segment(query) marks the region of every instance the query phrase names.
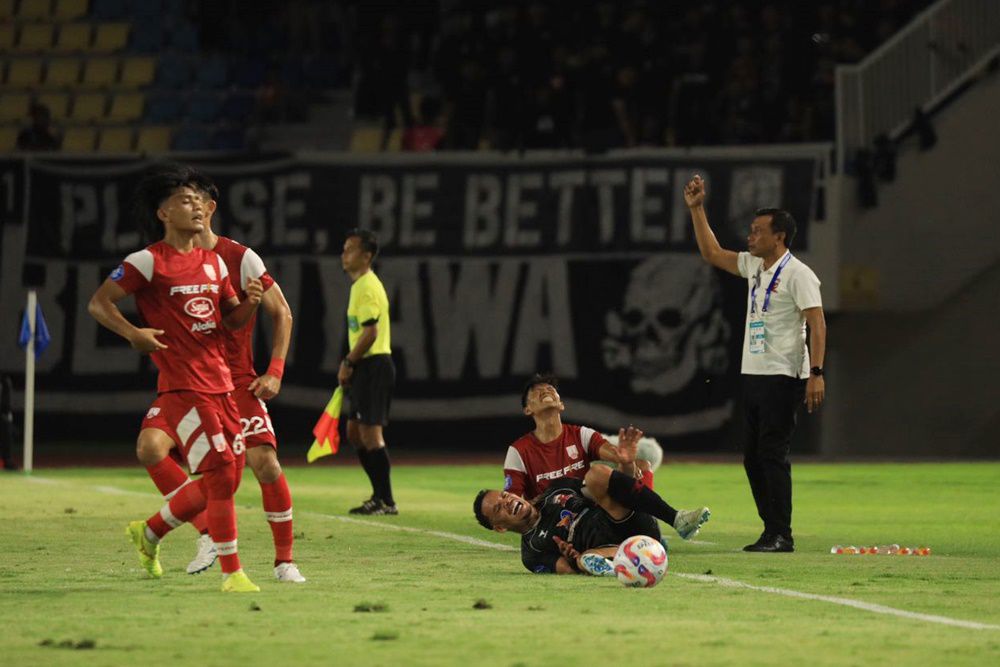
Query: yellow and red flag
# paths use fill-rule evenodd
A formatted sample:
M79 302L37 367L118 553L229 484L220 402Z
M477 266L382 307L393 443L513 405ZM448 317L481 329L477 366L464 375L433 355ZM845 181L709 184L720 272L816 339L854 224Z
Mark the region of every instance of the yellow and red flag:
M321 457L337 453L340 442L339 425L342 403L342 389L339 385L334 392L325 409L313 429L315 439L307 453L307 462L311 463Z

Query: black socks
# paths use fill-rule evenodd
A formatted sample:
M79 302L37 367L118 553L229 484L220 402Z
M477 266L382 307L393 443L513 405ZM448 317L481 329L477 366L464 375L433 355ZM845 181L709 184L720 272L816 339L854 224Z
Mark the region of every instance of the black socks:
M608 494L614 500L630 509L651 515L673 526L677 511L662 499L657 493L643 485L642 480L638 480L618 471L612 471L608 484Z

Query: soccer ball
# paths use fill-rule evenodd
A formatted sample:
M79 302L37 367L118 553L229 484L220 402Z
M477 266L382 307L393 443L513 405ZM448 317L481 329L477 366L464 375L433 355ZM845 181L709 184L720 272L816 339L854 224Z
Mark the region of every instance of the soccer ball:
M614 570L620 582L627 587L652 587L659 583L665 575L668 568L668 556L663 544L658 540L648 536L638 535L629 538L620 544L613 561Z

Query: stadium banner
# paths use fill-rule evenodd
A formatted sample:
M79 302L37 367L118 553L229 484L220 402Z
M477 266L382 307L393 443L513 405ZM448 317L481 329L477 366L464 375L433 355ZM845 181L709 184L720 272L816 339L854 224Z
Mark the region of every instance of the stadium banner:
M796 248L808 250L819 156L747 153L743 156L640 153L602 156L406 156L395 159L332 158L308 154L265 160L196 162L218 182L221 193L214 229L256 249L281 285L296 318L282 392L273 407L296 414L295 437L307 442L312 421L328 400L346 344L345 313L349 284L339 261L345 231L355 226L375 230L383 246L375 269L387 288L392 310L392 342L398 373L392 409L393 424L425 423L441 445L495 448L498 443L465 443L455 429L433 428L460 420L508 420L520 417L520 386L535 371L552 371L561 378L568 419L610 430L632 423L655 436L692 439L694 449L714 449L712 436L730 420L737 391L746 284L709 268L698 255L682 193L687 178L698 172L708 181L708 215L723 245L741 249L756 207L782 205L800 221ZM3 236L3 321L17 312L6 296L18 294L26 280L40 285L39 296L48 318L54 344L39 365L39 410L59 415L129 415L135 422L152 400L155 368L87 315L88 297L125 256L143 245L129 213L129 196L148 160L91 161L30 158L2 163L10 178ZM262 323L256 351L261 369L268 364L267 322ZM3 341L2 371L17 369L19 361ZM130 298L121 304L127 316L136 317Z

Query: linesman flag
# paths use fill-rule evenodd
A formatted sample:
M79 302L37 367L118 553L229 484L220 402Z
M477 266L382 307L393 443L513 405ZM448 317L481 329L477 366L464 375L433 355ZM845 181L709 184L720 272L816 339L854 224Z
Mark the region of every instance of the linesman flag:
M34 351L36 359L46 350L52 340L42 313L41 305L36 303L34 342ZM18 341L18 345L22 348L27 347L29 341L32 337L28 311L25 311L22 320Z
M315 439L307 453L307 462L311 463L321 457L337 453L339 449L340 438L339 427L343 393L342 387L338 386L330 399L323 412L313 429Z

